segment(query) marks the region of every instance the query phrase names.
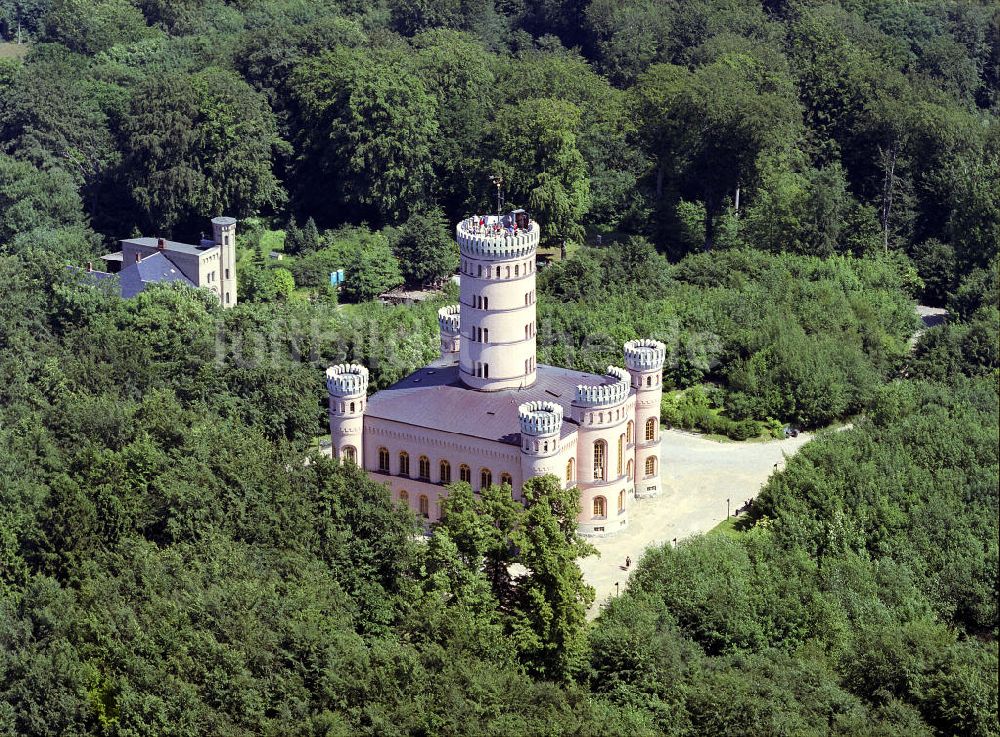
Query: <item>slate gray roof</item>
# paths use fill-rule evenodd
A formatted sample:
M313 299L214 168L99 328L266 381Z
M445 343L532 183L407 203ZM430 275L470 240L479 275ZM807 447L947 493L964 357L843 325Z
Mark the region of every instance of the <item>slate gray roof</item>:
M164 250L190 254L199 255L213 248L219 247L213 243L207 246L195 245L171 241L164 239ZM157 248L159 239L154 237L137 237L139 238L123 239L121 243L127 243L150 248Z
M614 382L613 378L540 364L537 368L537 379L534 385L524 389L484 392L473 390L460 383L457 363L447 365L433 364L417 371L388 388L369 397L365 415L407 424L517 445L519 441L518 405L531 401L551 401L563 406L565 416L561 433L563 437L577 429L570 417L570 407L578 384L597 386Z
M118 274L122 298L128 298L133 297L144 289L149 283L181 282L191 286L195 286L193 282L181 273L178 267L170 261L165 252L160 251L126 267Z

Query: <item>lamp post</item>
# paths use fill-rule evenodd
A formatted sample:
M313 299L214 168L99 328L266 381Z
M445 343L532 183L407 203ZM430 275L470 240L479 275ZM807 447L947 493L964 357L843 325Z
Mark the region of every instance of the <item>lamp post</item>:
M616 581L615 583L616 591L616 596L620 595L619 594L619 582Z
M727 519L729 518L730 514L730 500L731 499L727 498Z
M497 190L497 215L499 216L501 212L501 187L503 183L503 179L501 175L497 174L491 176L491 179L496 186Z

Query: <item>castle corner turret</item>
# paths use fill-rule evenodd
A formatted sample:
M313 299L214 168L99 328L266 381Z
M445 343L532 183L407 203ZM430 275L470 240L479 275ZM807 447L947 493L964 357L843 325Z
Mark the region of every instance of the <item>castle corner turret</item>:
M660 443L660 420L662 389L662 370L666 355L666 346L658 341L647 339L628 341L624 347L626 365L636 397L635 421L636 425L635 460L635 492L638 497L656 496L661 492Z
M369 373L365 367L354 363L331 366L326 372L329 401L329 419L333 457L347 462L360 463L363 456L363 416L366 408Z

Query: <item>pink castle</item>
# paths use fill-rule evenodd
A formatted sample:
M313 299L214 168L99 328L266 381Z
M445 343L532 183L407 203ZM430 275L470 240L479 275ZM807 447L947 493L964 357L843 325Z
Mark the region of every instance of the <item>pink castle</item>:
M439 309L441 359L368 398L368 370L359 364L341 364L326 370L333 455L345 462L360 462L372 478L388 484L394 497L428 520L437 520L450 483L466 480L476 492L497 483L509 485L514 498L520 499L522 483L534 476L552 474L580 490L582 509L578 522L582 535L607 535L626 528L632 499L660 493L660 406L665 345L654 340L633 340L624 345L625 368L609 366L604 376L536 364L535 258L540 228L521 210L502 216L471 217L457 224L461 275L460 304Z

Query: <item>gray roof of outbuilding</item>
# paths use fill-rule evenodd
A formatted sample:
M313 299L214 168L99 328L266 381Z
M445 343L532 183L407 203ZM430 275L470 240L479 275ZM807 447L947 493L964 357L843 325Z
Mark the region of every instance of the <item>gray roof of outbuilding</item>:
M191 286L195 286L193 282L181 273L178 267L171 262L164 252L157 252L124 268L118 275L123 298L130 298L142 291L149 283L181 282Z
M600 385L615 381L608 377L539 364L537 368L535 385L523 389L483 392L469 388L460 381L458 364L441 365L437 363L421 369L369 398L365 412L366 416L516 445L520 443L518 405L531 401L548 401L560 404L564 408L563 437L573 432L576 427L569 415L577 384Z
M177 242L164 239L164 250L190 254L199 255L213 248L217 247L214 243L206 246L196 245ZM150 248L157 248L159 239L154 237L137 237L139 238L123 239L121 243L128 243Z

